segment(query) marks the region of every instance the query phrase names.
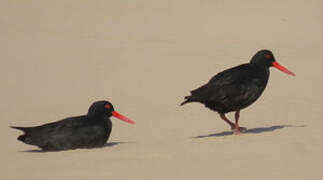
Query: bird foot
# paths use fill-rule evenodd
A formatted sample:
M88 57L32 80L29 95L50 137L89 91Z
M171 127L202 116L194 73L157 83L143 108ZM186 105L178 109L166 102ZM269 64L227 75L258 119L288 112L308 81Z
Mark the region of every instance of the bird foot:
M247 132L247 128L243 127L239 127L237 131L234 127L232 129L235 133L237 135L241 133L246 133Z

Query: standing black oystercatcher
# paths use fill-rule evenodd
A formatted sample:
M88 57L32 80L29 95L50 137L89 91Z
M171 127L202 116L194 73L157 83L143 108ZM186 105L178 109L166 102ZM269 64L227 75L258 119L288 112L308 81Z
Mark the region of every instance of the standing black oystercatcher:
M185 101L181 105L192 102L199 102L214 111L218 112L221 118L230 125L232 130L235 130L236 135L247 130L243 127L239 127L238 123L240 110L249 106L258 99L264 90L267 84L269 76L269 68L273 66L285 73L295 76L295 74L276 62L274 56L270 50L260 50L251 59L250 63L237 66L223 71L214 76L208 83L195 90L191 91L191 95L185 97ZM235 111L235 124L226 118L225 113Z
M109 117L113 116L122 120L129 123L134 124L134 122L123 116L115 111L111 103L107 101L97 101L92 104L89 109L87 115L72 117L68 118L55 122L33 127L11 127L17 129L22 130L25 134L18 137L18 140L31 145L35 145L46 151L52 151L72 149L81 148L87 148L100 147L104 145L109 138L112 128L112 123Z

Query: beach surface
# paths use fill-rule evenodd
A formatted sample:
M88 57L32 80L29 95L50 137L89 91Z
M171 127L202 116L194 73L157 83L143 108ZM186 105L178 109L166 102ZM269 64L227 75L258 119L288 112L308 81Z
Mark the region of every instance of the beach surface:
M146 1L142 0L106 1L35 1L1 0L0 5L0 73L1 90L0 97L0 138L1 146L0 179L5 180L183 180L209 179L238 180L319 180L323 179L323 101L322 97L323 87L323 1L318 0L298 1L264 1L248 0L244 1L204 0L200 1L180 0ZM214 75L223 70L249 61L254 54L260 49L271 49L279 63L296 73L296 77L290 76L272 68L267 88L255 104L241 111L240 125L249 128L248 133L238 136L233 135L228 125L214 112L197 103L178 106L189 91L203 85ZM15 139L22 133L8 126L35 126L59 120L66 117L85 114L92 102L105 99L112 102L116 110L135 121L134 126L112 118L113 128L108 144L104 147L95 149L81 149L57 152L40 152L38 147L27 145ZM233 120L233 113L227 116Z

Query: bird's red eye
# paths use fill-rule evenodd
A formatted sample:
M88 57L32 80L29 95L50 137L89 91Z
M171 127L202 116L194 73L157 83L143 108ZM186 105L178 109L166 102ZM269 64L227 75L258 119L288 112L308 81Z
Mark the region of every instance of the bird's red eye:
M265 55L266 60L267 59L271 59L272 57L272 56L268 54L269 55Z
M106 105L104 106L108 109L110 109L111 106L110 105Z

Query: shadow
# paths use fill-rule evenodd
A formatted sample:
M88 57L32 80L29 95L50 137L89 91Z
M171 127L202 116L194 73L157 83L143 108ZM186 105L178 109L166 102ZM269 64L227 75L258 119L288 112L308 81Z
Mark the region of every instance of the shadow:
M99 148L102 148L111 147L121 144L128 143L126 142L109 142L107 143L101 147L97 147ZM91 148L90 147L90 149L91 149Z
M255 128L249 129L244 133L242 134L258 134L266 132L270 132L284 128L289 127L306 127L306 125L295 126L291 125L277 125L275 126L267 127ZM215 137L220 137L232 135L234 134L233 131L223 131L225 132L216 133L207 135L203 135L194 137L192 138L198 138Z
M18 152L22 152L35 153L44 153L49 151L37 150L26 150L24 151L20 151Z
M56 151L52 150L53 151L46 150L42 150L38 149L21 151L18 152L36 153L41 153L52 152L56 152L67 151L71 150L84 149L92 149L107 148L115 146L121 144L128 143L126 142L109 142L100 147L86 148L78 148L74 149L60 150L54 150Z

